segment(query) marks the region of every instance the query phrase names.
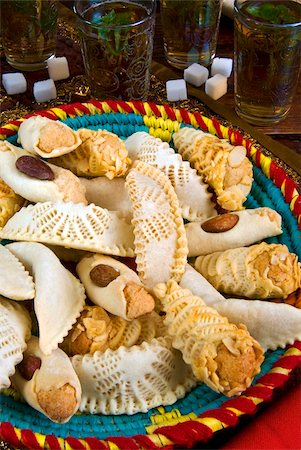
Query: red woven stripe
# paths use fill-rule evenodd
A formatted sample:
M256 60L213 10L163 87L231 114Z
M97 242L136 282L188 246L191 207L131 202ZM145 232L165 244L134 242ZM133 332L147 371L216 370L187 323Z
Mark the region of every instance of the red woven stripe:
M145 115L146 113L145 106L144 108L144 103L140 101L132 101L132 103L135 109L137 109L141 115Z
M166 105L165 103L164 108L169 118L174 121L176 120L176 115L173 109L167 104Z
M223 407L228 408L234 408L246 414L251 414L255 413L256 409L256 404L251 400L247 398L243 397L238 397L240 398L234 398L229 400L224 403L223 402Z
M258 383L259 383L274 387L280 387L286 382L289 377L288 375L277 373L266 373L268 374L262 376L258 381Z
M108 450L109 447L102 441L94 437L86 437L85 440L92 450Z
M247 396L254 397L266 400L270 400L271 399L273 395L273 391L271 388L267 387L256 386L252 386L245 391L244 390L244 395Z
M15 130L12 130L8 128L2 128L1 126L0 130L0 134L7 136L10 136L15 134Z
M212 437L213 433L211 429L207 426L201 423L194 421L189 421L187 422L179 423L173 426L169 426L161 427L155 431L155 433L162 434L176 444L185 448L191 448L196 442L205 441Z
M223 134L221 130L220 123L215 116L214 118L213 116L212 121L213 125L219 138L222 138L223 136Z
M273 364L273 367L279 367L289 369L294 369L300 365L301 367L301 355L291 355L289 356L285 356L280 359Z
M115 113L118 112L118 103L114 100L106 100L106 102Z
M93 100L89 100L89 103L97 108L102 112L103 112L103 110L102 103L99 101L95 100L91 99Z
M301 351L301 341L295 341L294 344L286 346L289 348L296 348Z
M258 150L257 149L255 156L255 163L257 167L261 167L261 152Z
M139 447L132 438L126 437L121 437L117 436L119 437L108 437L104 440L111 442L112 442L116 445L121 449L132 450L139 450Z
M293 208L293 212L296 216L301 215L301 195L300 195L296 198Z
M160 448L161 450L161 447L158 447L148 436L144 435L135 435L134 437L135 441L139 444L141 448L144 448L150 450L155 450ZM168 447L164 447L164 450L167 450ZM172 449L172 446L171 447Z
M199 112L195 112L194 115L199 127L204 131L208 132L208 128L202 116Z
M61 450L61 446L56 436L52 435L47 435L45 441L51 450Z
M284 194L285 200L288 204L291 201L294 195L294 193L296 189L296 184L291 179L287 178L286 178Z
M228 409L222 408L216 408L218 409L213 409L205 412L198 416L200 418L206 418L204 417L214 418L224 423L229 426L233 426L237 424L238 419L237 415L232 411Z
M67 437L65 440L70 446L72 449L77 450L86 450L86 448L79 440L79 439L72 437Z
M90 112L88 108L84 105L80 103L75 103L68 105L66 105L58 106L69 115L78 115L78 112L76 111L80 111L84 114L90 114Z
M28 429L25 429L21 430L21 440L23 444L23 448L25 447L26 449L31 450L35 450L44 449L39 444L34 433L34 432Z
M131 106L124 101L120 100L118 102L120 107L125 111L128 113L134 112L133 111L133 110Z
M283 182L287 177L287 176L284 170L277 165L275 164L274 170L273 173L273 177L272 179L277 187L281 187Z
M184 110L185 109L180 109L180 113L183 121L185 124L191 124L191 123L188 111Z
M160 117L161 115L161 113L156 104L152 102L148 102L148 104L152 111L155 115L155 116Z
M233 131L234 137L234 144L237 145L242 145L243 139L243 135L238 131Z
M3 422L1 423L0 424L0 436L4 441L13 446L17 448L21 448L21 442L18 437L12 424L8 422Z
M42 116L48 118L52 120L57 120L57 117L53 111L45 110L37 112L36 112L27 116L25 116L26 118L39 115L40 116Z

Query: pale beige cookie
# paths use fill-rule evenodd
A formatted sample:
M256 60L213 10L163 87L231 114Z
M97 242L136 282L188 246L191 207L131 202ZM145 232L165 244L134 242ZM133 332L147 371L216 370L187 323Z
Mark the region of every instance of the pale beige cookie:
M258 342L251 337L244 325L237 326L230 323L227 318L220 315L215 309L208 307L200 297L193 296L189 290L180 288L176 282L172 280L164 284L159 284L155 289L155 293L160 300L166 313L165 322L168 333L172 338L172 346L181 351L185 362L191 365L194 374L198 380L205 383L214 390L228 396L239 395L250 386L253 379L260 371L260 367L263 360L263 351Z
M23 121L20 126L18 132L18 141L24 149L33 154L39 155L45 158L53 158L70 152L75 149L81 144L81 140L79 134L67 125L59 121L53 120L40 116L33 116Z
M80 407L80 411L92 414L98 413L107 415L132 414L140 412L145 412L155 407L173 404L177 399L181 398L197 384L190 369L183 361L179 352L172 349L168 338L157 338L148 343L146 342L139 346L135 345L129 348L121 347L114 351L109 349L103 353L97 352L92 355L75 355L71 360L82 386L82 399Z
M284 245L278 244L268 244L263 242L249 247L242 247L214 253L196 258L194 266L218 291L231 295L262 299L270 297L286 297L300 286L301 274L301 266L296 255L289 252L288 248Z
M14 214L16 212L24 205L25 199L19 195L14 192L12 188L5 183L3 179L0 178L0 228L2 228L5 224Z
M130 157L134 160L136 159L158 168L168 177L173 187L178 198L182 214L185 219L192 221L204 220L206 218L213 216L217 214L212 199L212 195L207 191L208 185L203 182L201 177L197 174L195 169L191 168L187 161L183 161L181 156L175 153L173 149L165 142L158 138L152 136L145 132L137 132L126 139L125 144L129 152Z
M234 211L242 209L247 196L251 189L253 178L252 165L246 156L246 149L242 146L233 146L225 140L192 128L185 127L174 133L173 138L175 146L184 159L189 161L190 163L204 179L215 191L219 205L226 210Z
M28 200L33 202L56 201L61 201L87 204L85 193L85 188L77 177L70 171L48 163L13 145L6 141L0 141L0 176L15 192Z
M134 271L124 264L111 257L97 254L83 258L77 265L76 270L82 283L85 287L88 297L93 303L102 307L107 311L124 319L130 320L150 312L154 309L154 299L144 288L138 276Z
M76 175L84 177L92 177L105 176L110 179L118 177L124 176L128 169L131 163L123 141L115 134L106 130L101 130L79 129L77 133L83 143L72 152L55 159L53 163L70 170Z
M92 179L84 178L80 178L80 181L86 190L86 197L88 202L107 209L111 211L119 211L126 215L132 216L132 208L130 200L125 187L125 178L115 178L111 180L106 177L97 177Z
M179 280L184 272L187 259L187 241L181 212L176 194L168 178L158 169L142 162L138 162L136 166L128 173L126 180L126 186L132 203L133 213L133 218L132 222L134 227L136 263L139 276L146 288L151 290L158 282L164 282L171 278Z
M31 276L20 261L16 258L12 252L10 252L7 246L0 245L0 294L8 298L15 300L24 300L33 299L35 294L35 286Z
M61 202L45 202L24 207L12 217L0 231L0 237L13 240L18 240L40 242L47 244L56 245L87 251L103 253L121 256L134 257L134 243L133 228L130 222L118 212L108 211L92 204L86 205Z
M35 287L34 310L37 318L39 329L39 341L41 350L46 354L50 354L54 350L67 334L76 320L84 306L85 296L84 289L79 280L72 275L61 263L55 255L45 246L38 243L21 242L17 243L8 244L8 248L24 265L27 270L34 276Z
M188 256L192 257L209 254L218 251L223 251L228 249L246 246L253 244L266 238L282 234L281 221L281 216L275 211L267 207L243 210L219 215L202 222L192 222L185 225L189 251Z
M9 378L15 371L15 366L22 360L24 351L27 345L26 343L29 339L31 335L31 320L28 311L19 303L5 299L0 296L0 390L9 387L11 383Z
M15 375L12 377L14 385L21 394L25 401L32 407L46 416L51 420L58 423L66 423L77 412L81 399L81 388L79 380L67 355L60 349L54 349L50 355L45 355L42 351L39 345L39 338L32 336L24 353L24 358L17 368Z

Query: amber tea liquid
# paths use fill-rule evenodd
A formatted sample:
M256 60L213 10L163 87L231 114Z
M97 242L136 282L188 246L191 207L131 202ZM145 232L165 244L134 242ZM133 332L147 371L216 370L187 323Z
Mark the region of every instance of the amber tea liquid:
M56 43L57 15L57 0L0 0L1 12L1 31L2 43L7 61L13 67L20 70L38 70L46 67L48 58L55 55Z
M301 5L293 1L279 1L246 1L235 7L235 57L234 61L235 95L236 111L239 116L254 124L265 125L276 123L285 118L290 109L297 84L300 67L301 37Z
M154 14L149 14L143 2L131 3L124 1L105 1L90 5L80 14L82 19L79 24L82 52L86 71L93 96L99 99L147 100L150 81L150 68L153 48ZM153 2L148 2L150 6L155 7Z

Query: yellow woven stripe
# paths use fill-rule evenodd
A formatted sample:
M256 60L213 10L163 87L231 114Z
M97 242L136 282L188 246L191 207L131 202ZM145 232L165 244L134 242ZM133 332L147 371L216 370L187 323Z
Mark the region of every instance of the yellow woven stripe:
M197 421L207 426L214 432L218 431L227 427L227 425L221 421L215 418L209 417L204 417L206 418L197 419Z
M108 446L110 450L120 450L118 446L114 443L109 441L105 441L105 442Z
M297 356L301 355L301 350L297 349L299 348L293 347L291 348L290 348L285 352L283 356Z
M287 375L289 374L291 370L289 369L284 368L280 367L276 367L272 368L269 372L269 374L272 373L277 373Z
M67 116L66 112L61 109L62 108L55 107L53 109L52 107L50 111L52 111L59 119L64 120L68 117Z
M45 444L46 436L39 433L34 433L37 440L41 448L44 448Z
M101 104L104 112L107 114L111 113L112 111L111 107L109 106L107 102L102 102Z
M155 445L159 447L163 447L169 445L173 445L173 443L171 440L164 436L159 434L152 434L147 437L149 438L153 441Z
M172 426L174 425L192 420L196 420L197 418L196 414L192 413L191 414L183 416L176 417L168 420L163 420L160 422L154 423L153 425L147 426L146 425L145 429L148 434L152 434L158 427L163 426Z
M87 108L88 108L89 111L91 115L101 114L102 111L94 105L89 103L83 103L83 105Z

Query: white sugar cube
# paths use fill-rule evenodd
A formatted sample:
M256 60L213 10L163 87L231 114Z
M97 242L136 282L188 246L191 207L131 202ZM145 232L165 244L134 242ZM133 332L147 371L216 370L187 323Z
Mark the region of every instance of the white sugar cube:
M27 88L27 82L23 74L18 72L14 73L6 73L2 75L2 83L8 95L13 95L22 93L26 92Z
M214 57L211 67L211 76L213 76L217 74L219 74L223 75L227 77L230 77L232 71L233 61L231 58L220 58L216 57L215 59Z
M70 73L68 63L66 57L52 57L47 61L48 67L49 78L53 79L55 81L65 79L69 77Z
M175 80L169 80L166 82L167 100L169 101L173 101L186 100L187 98L187 90L186 83L184 79L177 79Z
M205 84L205 90L206 94L215 100L216 100L223 96L227 91L227 77L223 75L219 74L217 74L207 80Z
M39 102L43 102L51 100L56 98L57 94L55 85L53 80L51 79L46 79L48 80L39 81L34 83L33 89L33 93L36 101Z
M205 83L208 78L209 74L209 72L207 68L197 63L194 63L184 70L184 79L189 83L197 87L198 87Z

